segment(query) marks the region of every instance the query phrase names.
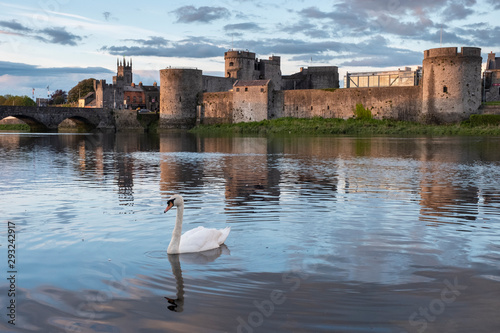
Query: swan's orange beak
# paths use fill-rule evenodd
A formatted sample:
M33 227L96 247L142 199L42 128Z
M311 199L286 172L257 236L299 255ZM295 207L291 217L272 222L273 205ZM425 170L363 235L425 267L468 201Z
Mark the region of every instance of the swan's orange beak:
M173 201L169 201L167 206L165 210L164 209L164 213L165 213L171 209L174 205Z

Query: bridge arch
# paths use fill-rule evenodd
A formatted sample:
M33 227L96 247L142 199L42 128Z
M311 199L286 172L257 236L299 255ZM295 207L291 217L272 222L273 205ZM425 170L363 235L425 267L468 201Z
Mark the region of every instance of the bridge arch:
M38 120L33 117L17 114L14 114L1 118L0 120L2 120L9 117L13 117L19 120L20 120L30 127L30 131L33 132L44 132L48 130L47 126Z
M80 116L71 116L66 118L59 123L58 128L59 131L70 132L88 132L93 130L97 128L97 124L84 117Z

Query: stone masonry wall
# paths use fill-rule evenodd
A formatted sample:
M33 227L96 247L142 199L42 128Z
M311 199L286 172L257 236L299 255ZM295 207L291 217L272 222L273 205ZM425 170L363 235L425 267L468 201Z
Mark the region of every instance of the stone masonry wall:
M202 110L200 116L202 124L213 124L228 123L232 123L233 111L233 92L218 92L216 93L204 93L202 97Z
M236 79L231 78L212 76L204 75L202 76L203 84L203 91L206 92L226 92L232 89L232 87Z
M283 91L283 102L281 115L279 112L279 105L275 105L274 109L276 114L283 117L293 117L308 118L316 116L327 118L341 118L345 119L353 117L356 104L361 104L366 108L370 109L374 118L379 119L395 119L411 121L417 121L419 117L421 106L421 98L422 90L418 85L411 87L356 88L340 89L334 91L314 90L297 90ZM280 101L279 95L276 100Z
M257 86L239 87L239 91L233 91L233 123L243 122L260 121L268 119L268 93L273 93L268 91L270 87L266 86Z

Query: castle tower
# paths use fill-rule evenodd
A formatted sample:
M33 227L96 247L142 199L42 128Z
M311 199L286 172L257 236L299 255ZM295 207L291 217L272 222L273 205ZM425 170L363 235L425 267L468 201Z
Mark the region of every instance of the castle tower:
M129 86L131 85L133 81L132 66L132 59L130 59L128 64L124 56L122 63L118 58L117 63L117 76L113 78L114 84L118 84L117 83L122 81L124 86Z
M250 52L246 51L229 51L224 53L225 65L225 77L232 78L240 80L252 80L256 79L254 75L256 68L255 69L256 64L255 53Z
M202 70L193 69L169 69L160 70L160 128L189 128L194 126L196 122L198 99L203 90Z
M459 53L455 47L437 48L424 51L423 70L423 88L422 121L427 122L458 122L469 118L471 114L476 113L481 103L481 68L482 60L480 48L466 47L462 47Z

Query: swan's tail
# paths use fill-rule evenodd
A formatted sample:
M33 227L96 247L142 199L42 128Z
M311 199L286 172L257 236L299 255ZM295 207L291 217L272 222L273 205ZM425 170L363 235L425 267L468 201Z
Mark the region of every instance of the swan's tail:
M218 242L219 246L223 244L228 236L230 232L230 227L227 227L223 229L218 230L220 231L220 235L218 239Z

